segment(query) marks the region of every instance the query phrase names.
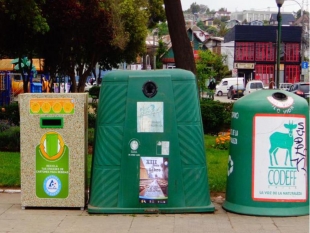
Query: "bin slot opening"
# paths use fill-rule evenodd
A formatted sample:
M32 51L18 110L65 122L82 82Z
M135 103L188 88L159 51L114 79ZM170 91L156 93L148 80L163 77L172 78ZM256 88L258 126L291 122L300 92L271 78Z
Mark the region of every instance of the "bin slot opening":
M41 128L63 128L63 118L40 118L40 124Z
M272 97L277 100L284 100L282 101L287 100L287 95L283 93L279 92L276 92L272 94Z

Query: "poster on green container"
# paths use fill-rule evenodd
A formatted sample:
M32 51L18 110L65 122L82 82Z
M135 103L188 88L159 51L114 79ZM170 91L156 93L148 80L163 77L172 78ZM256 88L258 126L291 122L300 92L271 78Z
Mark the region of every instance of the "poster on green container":
M69 150L60 134L54 131L51 131L46 133L42 136L39 144L36 148L36 194L38 198L64 198L68 197L69 191Z
M140 203L147 204L168 204L168 159L161 157L140 157L140 182L139 186L140 188L139 193L139 197Z
M254 145L253 152L253 165L252 196L255 201L289 202L303 202L307 201L308 180L307 173L307 154L306 123L305 116L301 115L273 114L256 114L254 118L253 135L253 141Z

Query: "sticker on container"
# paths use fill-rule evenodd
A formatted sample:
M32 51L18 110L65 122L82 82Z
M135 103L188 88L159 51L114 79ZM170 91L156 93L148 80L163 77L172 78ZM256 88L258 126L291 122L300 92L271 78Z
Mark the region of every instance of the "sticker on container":
M164 127L163 110L163 102L137 102L137 132L140 133L147 132L145 133L163 132Z
M156 154L159 155L169 155L170 151L170 142L168 141L158 141L156 144Z
M161 157L140 157L140 168L139 199L140 203L151 204L167 204L168 198L167 189L168 191L168 159Z
M254 118L253 133L253 151L252 170L253 174L252 179L252 196L254 200L261 201L284 202L305 202L307 199L307 167L306 128L307 130L305 116L301 115L275 114L256 114Z
M61 134L55 131L49 131L44 134L41 138L39 145L36 146L36 188L36 194L38 198L64 198L68 197L69 193L68 186L69 188L69 148L65 143L63 138Z

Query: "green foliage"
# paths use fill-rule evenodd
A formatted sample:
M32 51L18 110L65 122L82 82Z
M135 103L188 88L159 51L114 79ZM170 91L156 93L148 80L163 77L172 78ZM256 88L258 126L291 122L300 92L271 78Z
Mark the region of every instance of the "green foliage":
M94 142L94 135L95 129L93 128L89 128L88 131L88 144L89 146L93 146Z
M208 171L208 175L209 187L211 192L225 192L226 188L227 176L227 168L228 154L229 156L228 150L222 149L224 150L221 150L214 148L216 137L217 136L205 135L204 134L204 139L205 145L206 155Z
M212 26L208 26L206 30L208 33L214 36L217 36L218 32L218 29L216 27Z
M169 31L168 26L166 22L164 22L157 24L156 28L157 27L159 29L158 34L159 38L160 38L165 35L169 35Z
M206 26L204 22L200 21L197 23L197 26L204 31L207 31L208 26Z
M229 109L233 107L230 104L222 103L218 101L208 100L203 99L200 103L201 107L202 120L203 124L204 134L207 134L218 135L219 132L224 131L228 131L226 130L230 128L231 117L230 119L231 112L227 113L224 113Z
M96 122L96 114L94 113L88 113L88 127L91 128L95 128Z
M94 86L90 88L89 91L89 95L92 96L97 96L95 97L99 98L100 90L100 86Z
M17 103L13 103L9 105L1 108L4 110L0 111L0 120L7 122L8 125L12 125L19 126L20 117L19 112L19 108Z
M229 67L225 66L224 65L224 61L225 63L226 56L220 55L213 53L209 50L204 50L206 51L199 50L199 55L200 59L197 59L196 62L197 77L200 90L205 91L206 87L205 86L206 80L216 77L216 79L218 79L225 75Z
M165 53L167 48L162 40L159 40L158 43L158 48L156 52L156 67L157 69L161 69L162 67L162 65L161 56Z
M3 151L19 151L20 149L20 129L18 126L14 126L5 130L0 133L0 150Z
M4 152L0 152L0 187L20 187L20 153Z

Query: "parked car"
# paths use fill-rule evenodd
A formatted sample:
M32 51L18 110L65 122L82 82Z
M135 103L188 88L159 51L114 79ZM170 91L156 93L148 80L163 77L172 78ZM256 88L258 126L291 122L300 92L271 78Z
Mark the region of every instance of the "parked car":
M231 85L229 89L228 90L227 97L228 99L232 98L230 99L238 98L242 97L244 94L245 88L243 84L234 84L236 85Z
M263 82L260 80L253 80L249 81L246 85L245 92L244 90L244 95L247 95L254 92L258 90L262 90L264 87Z
M231 85L242 83L243 85L244 81L244 78L242 77L229 77L231 78L226 78L222 79L220 83L217 85L216 86L215 94L218 96L222 96L223 94L227 94L228 90Z
M295 93L296 94L304 98L309 98L310 96L309 89L309 85L310 83L308 82L298 82L296 83L295 83L290 87L289 92Z
M279 89L288 91L292 85L292 83L280 83L279 85Z

